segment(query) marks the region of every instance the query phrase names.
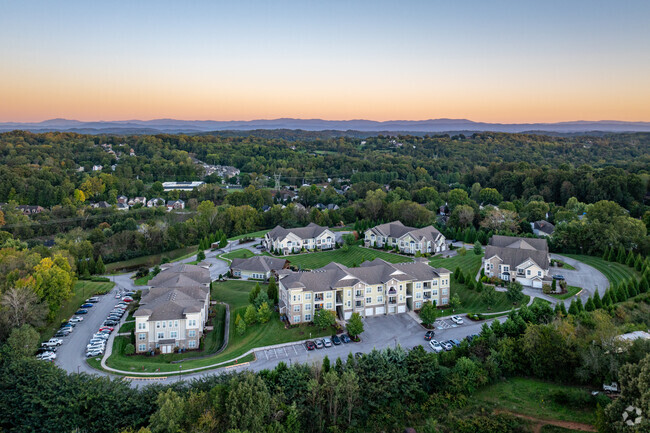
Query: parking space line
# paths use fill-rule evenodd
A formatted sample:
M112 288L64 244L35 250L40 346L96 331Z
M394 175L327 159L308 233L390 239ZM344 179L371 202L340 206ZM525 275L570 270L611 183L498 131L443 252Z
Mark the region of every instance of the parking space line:
M288 353L286 352L286 348L283 347L283 352L284 350L285 356L289 357L288 356Z
M297 350L295 345L293 346L292 346L296 355L298 354Z

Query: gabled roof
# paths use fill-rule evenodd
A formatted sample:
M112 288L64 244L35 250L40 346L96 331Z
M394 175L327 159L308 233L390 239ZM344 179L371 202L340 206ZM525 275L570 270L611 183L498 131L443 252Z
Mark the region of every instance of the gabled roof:
M140 302L140 307L134 314L135 317L148 317L149 321L162 320L176 320L185 318L187 314L198 313L205 307L209 289L206 287L194 286L192 287L164 288L152 288L147 295L142 298Z
M156 276L149 281L149 285L153 287L177 287L201 285L209 285L211 281L210 273L209 270L199 266L186 264L176 264L162 271Z
M494 256L498 256L504 264L510 265L513 269L529 259L533 261L539 266L546 270L549 266L549 258L548 245L545 239L513 237L495 235L490 240L485 250L485 258L491 258Z
M549 222L544 220L540 220L533 223L533 228L534 230L538 230L549 235L553 234L555 229L555 226Z
M248 271L261 272L265 273L271 271L283 269L288 260L265 256L254 256L250 258L242 259L236 258L232 260L231 269L234 269Z
M306 272L292 272L280 280L282 284L286 289L301 289L305 291L320 291L343 287L350 287L360 283L368 285L383 284L393 280L399 281L422 280L429 280L450 272L443 268L436 269L423 262L392 264L380 259L376 259L370 262L364 262L360 267L352 268L333 262L322 268Z
M403 225L400 221L394 221L389 223L379 225L369 229L376 235L398 239L402 238L408 234L415 239L419 241L430 241L432 242L438 239L442 235L436 228L431 225L423 228L415 228Z
M297 228L286 229L278 225L272 230L267 234L270 239L274 239L280 240L285 239L287 235L291 233L301 239L308 239L315 238L321 234L329 228L321 226L314 223L311 223L305 227Z

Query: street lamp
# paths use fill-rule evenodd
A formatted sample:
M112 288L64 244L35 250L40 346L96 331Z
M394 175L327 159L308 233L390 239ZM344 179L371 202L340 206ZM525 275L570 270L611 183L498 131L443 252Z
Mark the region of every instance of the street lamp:
M179 382L182 374L182 366L183 365L179 364Z
M80 367L78 364L77 369L77 373L80 374Z

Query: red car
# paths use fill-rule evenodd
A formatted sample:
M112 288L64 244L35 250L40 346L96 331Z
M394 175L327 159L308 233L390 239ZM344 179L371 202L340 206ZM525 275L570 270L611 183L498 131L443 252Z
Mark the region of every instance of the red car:
M104 326L99 328L99 331L107 330L111 332L114 330L114 327L106 326Z
M133 301L133 298L127 296L123 298L122 297L122 301L129 303Z
M315 349L316 347L315 343L312 341L308 341L304 344L306 345L306 349L310 351Z

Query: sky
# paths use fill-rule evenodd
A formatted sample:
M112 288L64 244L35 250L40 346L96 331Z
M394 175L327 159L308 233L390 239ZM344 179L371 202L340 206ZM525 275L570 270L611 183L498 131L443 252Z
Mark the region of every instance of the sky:
M171 118L190 120L247 120L289 117L330 119L415 120L438 118L463 118L477 121L509 123L584 120L650 121L650 3L646 0L551 0L363 1L359 0L241 1L0 0L0 121L38 121L54 118L89 120L113 120Z

